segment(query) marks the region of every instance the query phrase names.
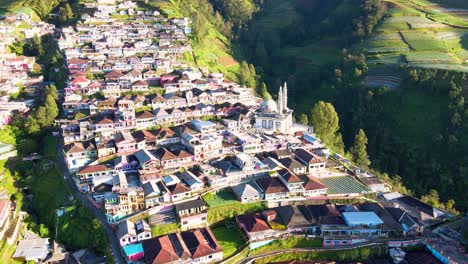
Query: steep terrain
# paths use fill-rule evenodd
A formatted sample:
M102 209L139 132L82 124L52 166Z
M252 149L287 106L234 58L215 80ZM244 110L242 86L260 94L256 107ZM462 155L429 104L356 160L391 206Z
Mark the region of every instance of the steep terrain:
M462 194L467 187L466 176L467 142L465 134L467 117L461 93L463 86L464 72L468 69L464 59L468 50L466 39L466 12L463 5L452 6L450 1L394 0L390 1L350 0L316 1L288 0L284 1L266 0L259 4L259 10L234 39L241 48L243 56L253 65L272 93L285 81L289 81L291 106L299 113L309 113L311 107L319 100L331 101L339 113L342 133L346 145L350 146L358 129L363 128L369 137L369 151L373 168L389 173L393 178L400 174L404 183L418 196L424 195L431 189L437 189L441 194L442 200L456 199L459 209L468 208L468 199Z

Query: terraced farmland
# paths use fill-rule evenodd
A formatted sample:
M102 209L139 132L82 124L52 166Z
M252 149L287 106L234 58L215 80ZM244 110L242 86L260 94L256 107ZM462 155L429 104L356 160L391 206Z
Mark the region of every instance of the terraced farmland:
M351 177L349 176L345 176L341 177L337 177L325 178L319 180L323 183L323 184L327 186L328 190L327 193L330 194L336 194L359 193L365 193L369 191L369 189L365 186Z
M371 68L380 65L404 65L416 67L446 69L468 72L468 27L464 28L464 25L459 23L458 19L464 18L468 20L468 9L450 9L446 6L442 6L428 0L386 0L389 4L389 9L386 16L370 38L364 41L360 48L364 48L367 53L367 61ZM370 72L365 81L371 86L382 83L387 83L387 78L392 87L392 76L372 75ZM451 18L457 16L450 23L446 22Z

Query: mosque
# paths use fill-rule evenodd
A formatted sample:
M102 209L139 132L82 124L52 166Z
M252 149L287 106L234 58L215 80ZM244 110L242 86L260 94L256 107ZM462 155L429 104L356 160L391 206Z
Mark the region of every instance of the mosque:
M255 117L255 127L260 131L268 133L273 133L290 134L293 123L293 110L289 109L287 105L288 98L287 93L287 85L285 82L284 87L280 87L278 95L278 100L276 103L273 99L263 100L261 107L257 111Z

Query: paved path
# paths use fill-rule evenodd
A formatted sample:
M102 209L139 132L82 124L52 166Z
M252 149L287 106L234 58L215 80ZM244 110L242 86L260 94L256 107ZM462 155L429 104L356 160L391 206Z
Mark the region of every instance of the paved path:
M67 167L63 153L62 139L59 136L58 140L57 149L58 164L63 172L65 181L68 185L75 199L79 200L86 207L87 207L98 220L103 227L109 239L110 246L111 252L115 263L120 264L127 264L126 258L123 253L123 251L117 238L115 235L114 231L108 222L107 218L103 212L95 207L87 197L80 192L73 179L69 173Z

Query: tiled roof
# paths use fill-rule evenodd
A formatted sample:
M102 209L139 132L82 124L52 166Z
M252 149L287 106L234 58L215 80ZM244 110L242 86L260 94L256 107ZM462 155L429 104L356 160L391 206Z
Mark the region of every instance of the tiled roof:
M122 72L117 70L114 70L110 72L105 75L105 78L114 78L123 76L123 73Z
M289 191L287 189L277 178L267 177L269 178L265 178L256 180L257 185L258 184L265 194L281 193L285 193Z
M104 164L99 164L95 165L89 165L85 167L76 173L77 174L84 174L91 173L108 171L112 171L113 169L109 167Z
M255 214L251 214L241 215L236 217L238 222L244 226L247 232L251 233L252 232L259 232L269 230L271 229L267 223L268 222L264 221L260 213L253 213Z
M65 153L77 153L86 151L90 151L95 150L95 149L94 145L90 142L75 142L64 146Z
M163 147L159 148L158 148L155 153L155 156L162 161L176 159L177 157L171 152L165 148L161 148Z
M278 171L280 177L282 177L286 182L291 183L295 183L304 182L292 172L288 169L282 169Z
M190 253L183 242L180 234L171 234L146 240L142 242L143 245L145 262L149 264L157 264L172 263L180 259L186 260L190 257Z
M139 80L137 81L131 85L135 86L148 86L148 83L147 82L142 80Z
M145 111L137 113L136 115L136 119L143 119L154 118L155 116L154 114L150 112L145 110Z
M133 132L132 131L132 135L138 143L144 140L150 140L148 141L155 140L156 136L151 132L143 129L144 130L140 130Z
M292 158L284 158L279 160L284 166L291 170L299 169L304 167L306 166Z
M222 251L221 247L214 236L209 228L202 228L194 230L182 232L181 236L192 256L192 259L196 259L214 254Z
M167 186L168 190L170 191L172 195L177 194L189 192L192 190L184 184L182 183L178 183L174 185Z
M294 153L297 158L304 162L309 163L318 163L323 162L323 159L317 155L306 150L302 149L299 149Z
M312 176L308 175L302 175L298 177L300 177L304 183L303 186L305 190L312 190L323 189L328 188L316 178Z

